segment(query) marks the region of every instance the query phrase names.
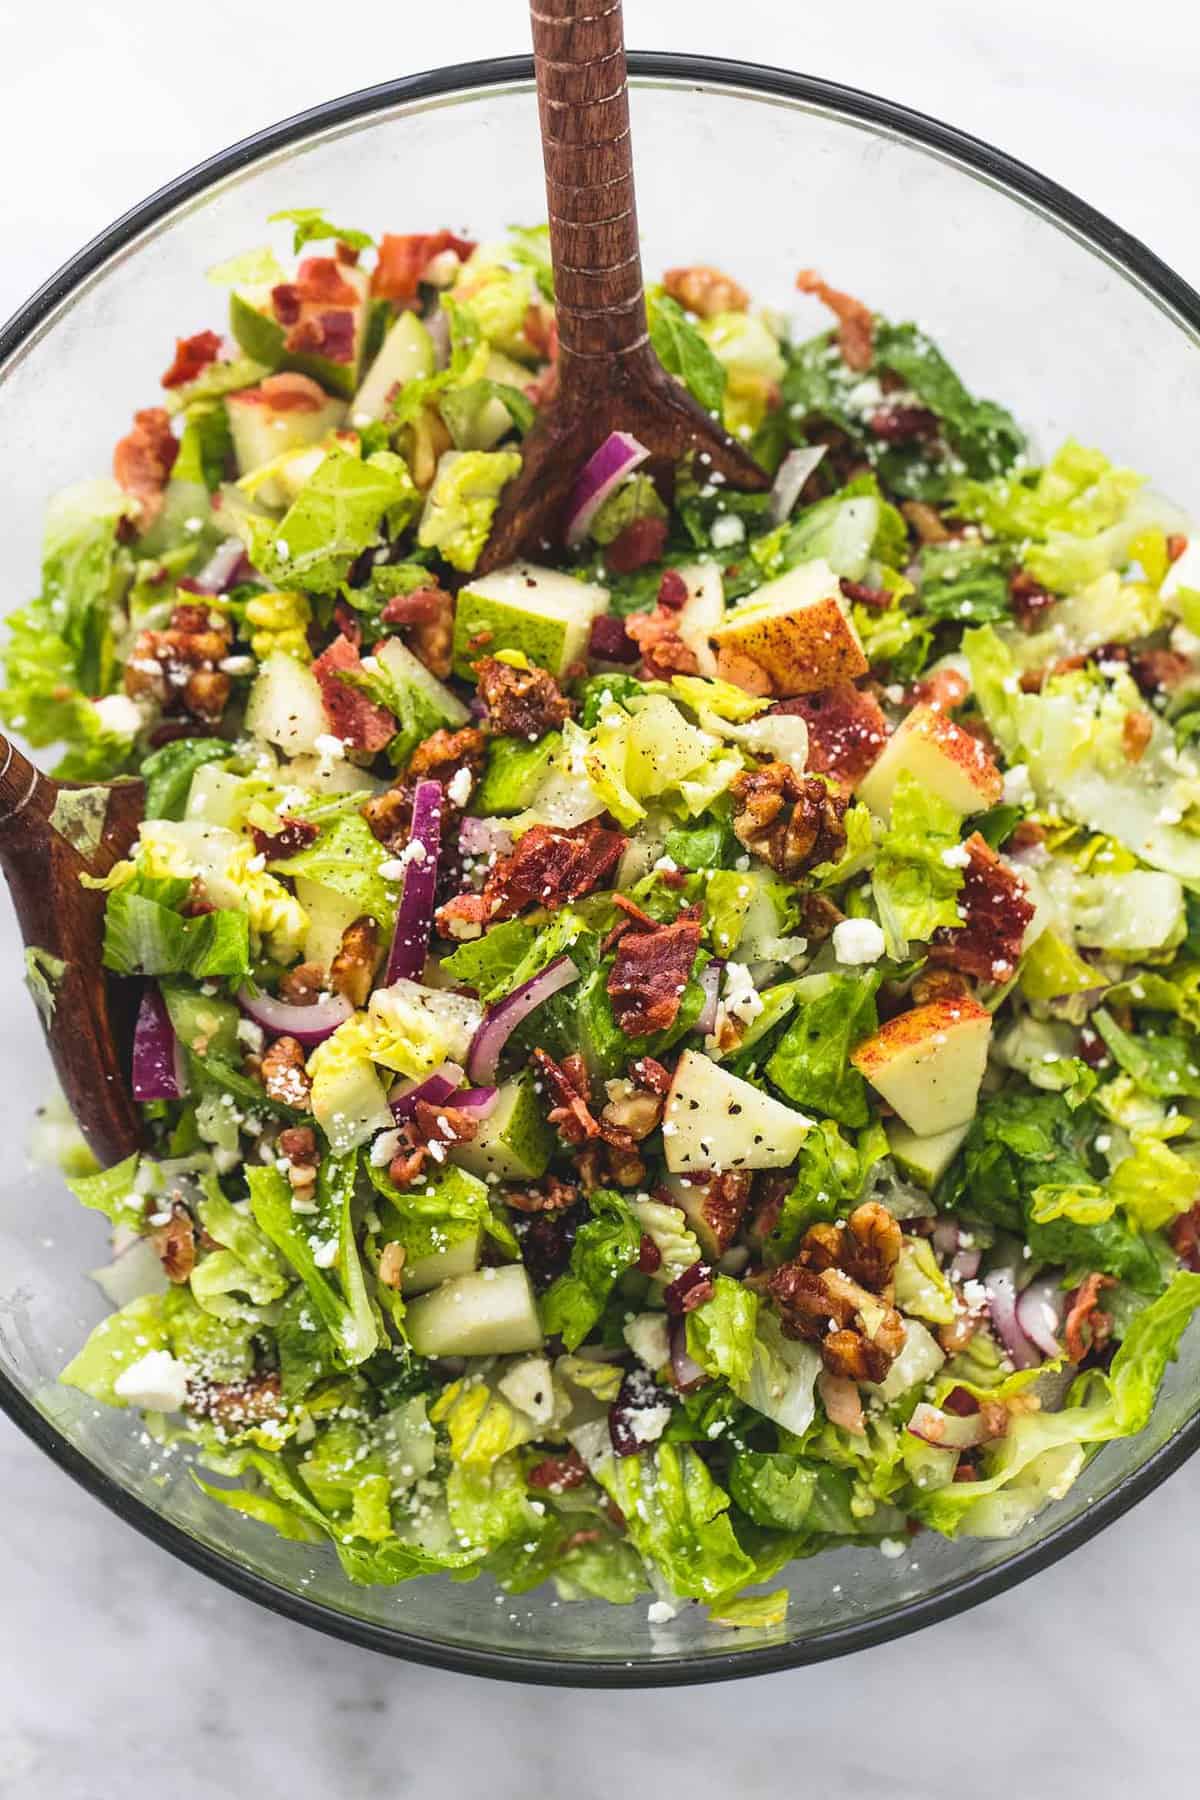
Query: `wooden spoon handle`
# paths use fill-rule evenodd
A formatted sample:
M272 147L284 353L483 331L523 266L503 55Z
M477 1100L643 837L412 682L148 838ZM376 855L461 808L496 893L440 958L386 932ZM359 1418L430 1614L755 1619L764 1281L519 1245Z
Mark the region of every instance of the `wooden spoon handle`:
M592 362L629 358L646 347L648 338L636 213L621 0L530 0L563 380L572 383L571 361Z
M55 784L39 770L8 740L0 734L0 856L6 846L26 841L30 830L38 831L44 829L40 822L47 819L55 801Z

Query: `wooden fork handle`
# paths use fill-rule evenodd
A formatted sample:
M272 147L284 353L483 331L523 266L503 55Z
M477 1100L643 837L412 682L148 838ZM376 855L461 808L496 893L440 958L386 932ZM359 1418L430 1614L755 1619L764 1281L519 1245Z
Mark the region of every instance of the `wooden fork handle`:
M531 0L531 17L556 294L560 353L564 362L595 363L634 357L649 344L636 212L621 0Z

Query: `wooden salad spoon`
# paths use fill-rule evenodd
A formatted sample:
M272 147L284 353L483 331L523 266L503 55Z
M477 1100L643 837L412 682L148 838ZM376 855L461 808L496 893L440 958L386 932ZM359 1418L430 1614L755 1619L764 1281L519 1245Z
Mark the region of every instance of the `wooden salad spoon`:
M732 487L762 492L770 483L764 471L662 366L650 342L637 225L621 0L530 0L558 331L558 387L525 441L521 471L505 492L479 563L481 573L561 543L564 518L575 484L587 460L614 431L631 433L663 468L694 452Z
M0 735L0 864L11 894L26 952L27 980L41 1016L45 1036L62 1090L90 1148L104 1167L125 1158L142 1143L141 1119L130 1093L129 1051L133 987L108 978L100 963L106 893L81 885L80 874L102 877L130 850L143 809L143 784L137 780L90 788L52 781Z
M621 0L530 0L559 339L558 387L524 444L522 471L505 493L478 567L482 572L560 543L567 505L585 462L614 431L633 434L664 472L692 452L731 486L760 492L770 484L767 475L662 366L650 343L637 227ZM143 1142L141 1119L129 1088L132 988L109 979L100 963L105 893L81 885L80 874L102 877L131 848L144 804L140 781L94 790L93 814L62 804L78 788L50 780L0 735L0 861L25 943L30 981L61 1088L90 1147L104 1167L125 1158Z

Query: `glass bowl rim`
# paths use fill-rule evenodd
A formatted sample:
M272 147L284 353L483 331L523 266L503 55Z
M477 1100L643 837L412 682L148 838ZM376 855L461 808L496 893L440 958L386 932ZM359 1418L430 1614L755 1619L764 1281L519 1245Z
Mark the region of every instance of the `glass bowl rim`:
M350 1643L427 1666L529 1684L602 1688L678 1686L786 1670L873 1647L958 1614L1022 1582L1094 1537L1148 1495L1200 1448L1200 1412L1085 1513L1014 1554L1000 1567L971 1575L926 1596L903 1602L884 1617L823 1628L804 1640L714 1654L570 1660L451 1644L344 1614L295 1594L196 1540L113 1481L72 1445L1 1370L0 1409L60 1468L125 1522L196 1570L280 1615ZM814 106L841 119L874 126L942 156L1031 205L1111 262L1200 337L1200 294L1149 248L1069 190L983 140L894 101L825 79L761 64L696 54L629 51L629 73L636 82L707 86ZM264 128L189 169L128 210L60 267L0 329L0 371L69 295L150 226L226 177L330 127L362 121L397 104L531 85L534 59L526 55L457 63L391 80L327 101Z

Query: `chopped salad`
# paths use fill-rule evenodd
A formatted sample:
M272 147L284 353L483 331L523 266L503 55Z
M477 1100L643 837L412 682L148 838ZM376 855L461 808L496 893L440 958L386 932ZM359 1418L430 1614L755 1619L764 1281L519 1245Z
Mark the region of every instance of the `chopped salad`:
M105 881L104 966L139 992L131 1076L148 1148L103 1171L65 1143L73 1192L112 1224L113 1262L97 1276L114 1306L61 1377L99 1402L138 1409L158 1443L187 1446L206 1494L289 1538L332 1546L351 1581L390 1584L433 1571L650 1607L655 1620L691 1599L729 1626L778 1626L792 1559L862 1539L898 1555L912 1531L1008 1538L1066 1492L1106 1441L1140 1432L1200 1294L1200 563L1186 518L1132 471L1073 441L1039 462L1008 411L971 393L921 327L889 321L805 270L797 286L836 323L805 336L714 268L671 269L647 298L659 358L762 462L770 492L734 493L699 461L661 469L631 435L614 433L583 470L553 553L480 576L480 550L557 374L553 283L544 228L478 246L446 232L373 238L298 209L290 262L263 248L209 272L229 293L228 325L186 337L101 478L51 503L41 595L11 617L0 718L35 746L62 744L63 832L96 832L105 779L140 777L146 814L134 848ZM33 948L29 982L46 1007L62 968Z

